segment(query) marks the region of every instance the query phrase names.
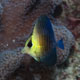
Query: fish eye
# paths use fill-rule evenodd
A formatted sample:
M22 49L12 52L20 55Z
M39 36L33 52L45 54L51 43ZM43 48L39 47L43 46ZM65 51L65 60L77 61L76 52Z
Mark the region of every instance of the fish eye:
M32 40L30 40L27 45L30 49L32 46Z

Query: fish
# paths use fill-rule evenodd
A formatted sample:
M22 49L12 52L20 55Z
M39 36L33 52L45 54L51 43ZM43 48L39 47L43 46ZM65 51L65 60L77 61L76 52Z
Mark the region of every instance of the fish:
M33 30L31 34L27 40L25 44L25 46L22 50L21 52L25 54L28 54L32 57L38 62L40 62L46 65L51 66L56 64L57 60L57 50L56 49L57 47L63 50L64 50L64 46L63 39L62 37L59 41L56 41L55 35L54 31L52 27L52 23L48 17L49 16L44 15L40 15L42 16L38 17L33 27Z

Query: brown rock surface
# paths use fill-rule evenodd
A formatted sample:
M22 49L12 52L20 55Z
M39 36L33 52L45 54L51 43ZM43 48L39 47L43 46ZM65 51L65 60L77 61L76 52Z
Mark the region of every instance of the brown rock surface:
M37 0L39 1L35 0L34 1L32 0L20 0L22 1L18 0L14 1L16 0L7 0L5 1L7 2L3 1L2 0L3 12L1 16L1 20L0 24L1 22L0 26L2 27L1 29L3 30L0 30L0 50L3 49L3 50L5 49L9 49L13 48L13 49L17 47L17 46L21 46L20 41L21 40L24 38L22 37L26 35L27 36L30 32L32 28L32 24L35 20L35 19L41 15L42 14L46 14L48 15L51 11L52 10L53 12L53 3L56 2L51 0L49 1L50 0L45 1L47 0L41 1L43 0Z

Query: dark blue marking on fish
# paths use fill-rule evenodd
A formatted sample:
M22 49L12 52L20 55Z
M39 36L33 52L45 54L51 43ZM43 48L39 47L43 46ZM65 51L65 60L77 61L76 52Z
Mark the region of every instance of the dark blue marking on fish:
M57 61L57 60L56 47L55 49L54 47L51 51L47 52L48 53L40 58L40 62L43 62L45 65L50 66L55 65Z

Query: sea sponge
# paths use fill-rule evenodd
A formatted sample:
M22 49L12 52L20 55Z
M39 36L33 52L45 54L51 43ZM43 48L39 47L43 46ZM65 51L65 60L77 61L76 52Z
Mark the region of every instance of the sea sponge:
M2 52L0 52L0 80L4 80L8 77L10 77L8 76L12 73L20 66L22 58L23 58L23 53L22 55L19 51L15 50L6 50Z

